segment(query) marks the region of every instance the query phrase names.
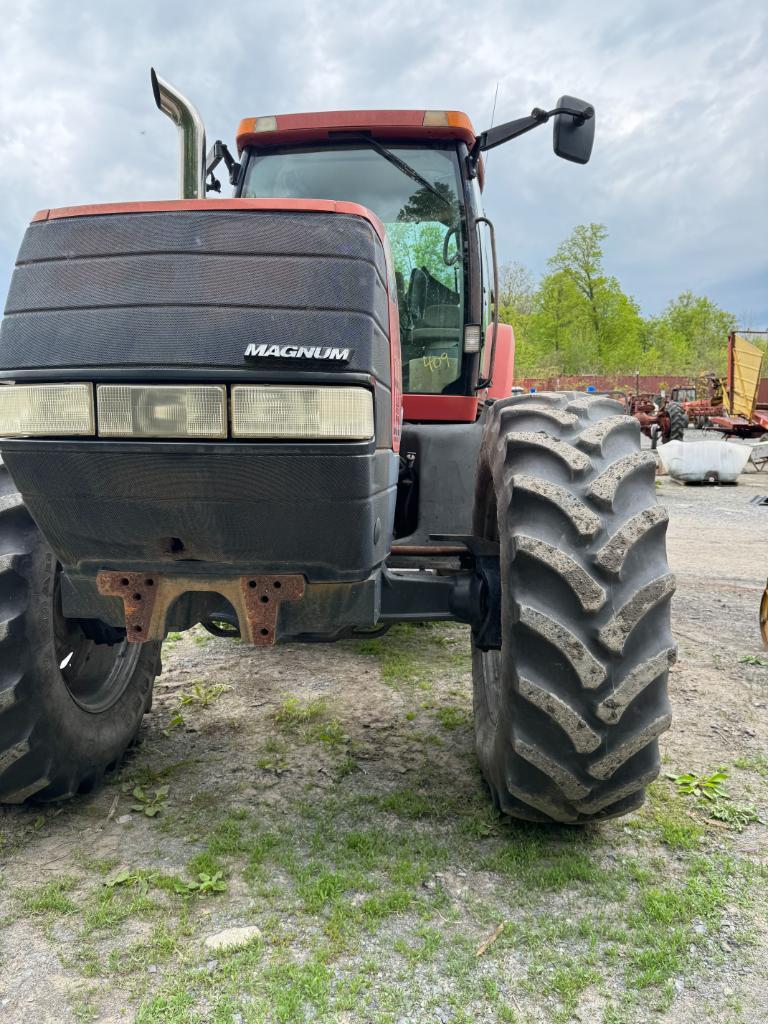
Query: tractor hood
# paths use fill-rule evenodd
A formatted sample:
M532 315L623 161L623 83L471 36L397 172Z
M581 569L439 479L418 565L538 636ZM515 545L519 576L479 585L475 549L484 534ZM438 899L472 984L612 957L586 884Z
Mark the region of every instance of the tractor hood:
M358 205L325 201L236 199L88 206L45 211L35 216L24 238L11 283L0 338L0 379L79 374L97 380L100 374L156 370L166 374L198 367L207 371L275 369L278 364L293 373L310 368L371 374L382 388L390 390L392 377L391 329L398 330L388 246L384 230L373 214Z

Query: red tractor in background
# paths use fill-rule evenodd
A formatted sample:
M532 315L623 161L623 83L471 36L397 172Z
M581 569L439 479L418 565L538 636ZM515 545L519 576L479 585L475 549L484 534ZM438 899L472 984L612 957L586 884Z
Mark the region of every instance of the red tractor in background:
M642 393L625 395L627 411L639 421L641 432L651 439L651 446L654 450L659 442L664 443L675 440L683 440L686 427L688 426L688 418L681 404L674 400L668 400L665 396Z
M0 339L0 801L58 800L95 786L136 735L149 704L165 635L198 624L258 646L281 642L327 642L384 631L397 622L455 620L471 626L476 740L479 761L496 806L516 818L576 823L620 815L637 807L659 768L658 737L671 724L666 675L676 652L670 631L671 577L665 554L666 512L656 503L653 455L640 451L638 424L618 402L576 392L512 396L513 332L498 323L498 276L493 228L482 207L483 152L553 120L555 154L580 164L591 157L594 108L575 98L477 134L465 114L442 110L345 111L247 118L237 132L238 160L218 141L207 158L202 120L188 99L152 74L155 100L181 132L181 199L43 210L34 217L21 244ZM228 168L234 198L207 200L220 161Z
M651 448L655 450L659 443L666 443L673 440L683 440L688 421L687 416L678 402L667 399L665 395L637 391L633 393L620 389L598 392L591 388L587 391L621 402L629 415L636 419L642 433L651 439Z
M724 401L724 388L722 380L712 373L707 373L694 384L683 387L679 386L671 389L670 400L679 404L685 413L689 425L702 429L708 425L712 417L721 415L725 412Z

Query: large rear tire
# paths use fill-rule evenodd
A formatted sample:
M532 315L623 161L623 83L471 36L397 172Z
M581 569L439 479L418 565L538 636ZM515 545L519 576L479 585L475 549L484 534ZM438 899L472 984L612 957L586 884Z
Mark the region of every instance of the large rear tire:
M154 679L160 670L160 644L95 643L76 621L65 619L61 611L58 567L54 555L24 507L6 468L0 463L0 803L20 803L29 798L48 801L62 799L93 788L109 767L117 763L139 730L144 713L149 709Z
M666 679L676 651L670 630L670 600L675 583L668 569L665 546L667 514L655 501L655 456L640 450L639 423L617 402L573 393L524 395L495 403L490 412L480 453L474 515L474 534L499 542L502 589L502 650L473 653L475 724L479 761L497 807L511 816L528 820L579 823L624 814L642 804L645 788L659 773L658 737L671 723Z
M688 426L688 417L685 411L679 403L672 401L666 403L665 409L668 417L668 428L663 439L665 443L677 440L684 441L685 431Z

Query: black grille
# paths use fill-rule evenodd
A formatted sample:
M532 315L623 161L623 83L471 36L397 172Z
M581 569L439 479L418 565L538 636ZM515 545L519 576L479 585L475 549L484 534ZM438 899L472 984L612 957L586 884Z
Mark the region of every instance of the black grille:
M244 350L249 343L345 346L354 350L346 369L373 372L383 383L389 383L388 309L384 250L370 223L359 217L315 212L218 211L212 203L212 210L101 215L34 222L26 233L11 284L0 339L0 369L172 366L245 367Z

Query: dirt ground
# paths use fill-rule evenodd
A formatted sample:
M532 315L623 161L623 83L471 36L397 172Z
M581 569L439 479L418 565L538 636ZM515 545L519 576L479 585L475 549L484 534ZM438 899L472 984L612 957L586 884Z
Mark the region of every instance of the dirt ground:
M142 1024L278 1022L524 1022L765 1024L768 1013L768 657L760 646L756 613L768 566L768 509L749 500L768 491L768 474L748 474L734 487L683 487L663 478L657 490L670 511L669 551L679 585L672 610L680 657L670 676L675 722L663 739L664 772L643 808L628 818L580 830L509 824L491 812L473 752L468 634L459 626L401 628L384 638L325 647L289 646L258 652L197 630L170 638L142 741L105 788L64 805L0 810L0 1021L44 1024L135 1022ZM723 768L728 797L712 801L686 794L668 775L708 775ZM229 950L211 948L205 940L235 926L259 929Z

